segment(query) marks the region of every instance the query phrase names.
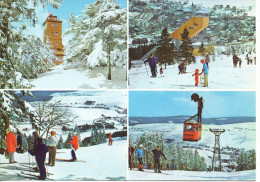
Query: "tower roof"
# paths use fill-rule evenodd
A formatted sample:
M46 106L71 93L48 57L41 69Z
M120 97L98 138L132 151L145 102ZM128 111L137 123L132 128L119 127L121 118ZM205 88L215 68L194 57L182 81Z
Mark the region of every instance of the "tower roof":
M62 23L63 21L58 19L56 15L55 17L50 11L49 14L45 21L44 20L43 26L45 26L46 22L55 22Z

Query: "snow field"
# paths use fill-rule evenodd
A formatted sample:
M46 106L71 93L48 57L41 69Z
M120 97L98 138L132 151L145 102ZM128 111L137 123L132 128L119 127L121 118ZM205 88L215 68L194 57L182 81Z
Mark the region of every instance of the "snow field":
M252 170L239 172L229 172L231 173L225 172L211 172L211 173L195 171L182 171L176 170L166 171L162 170L162 173L153 173L153 170L149 170L145 169L146 172L141 172L136 169L134 170L136 171L129 170L129 180L192 180L190 181L199 180L217 180L221 181L232 180L255 180L256 178L256 170Z
M202 65L200 61L203 57L200 56L196 57L196 63L188 65L186 71L191 73L177 75L179 71L178 64L172 65L168 65L166 70L163 68L163 78L159 73L159 64L157 68L158 73L156 78L152 78L150 70L149 65L142 64L141 67L135 67L130 69L129 74L130 89L252 89L256 88L255 84L256 78L256 65L248 65L245 59L245 55L238 55L242 60L242 65L240 69L238 65L237 69L233 67L233 61L232 56L221 55L221 56L216 57L214 62L212 56L209 56L211 60L209 64L209 77L208 75L209 82L209 86L206 88L200 87L202 86L196 87L195 84L195 79L192 75L196 69L202 70ZM147 76L147 71L148 73L149 76Z
M126 88L127 86L125 77L126 73L126 67L119 68L111 67L112 76L112 80L107 80L107 67L99 67L92 70L86 69L88 70L82 70L74 68L72 69L64 69L65 65L60 65L55 67L52 71L44 73L38 75L38 78L33 79L29 80L32 85L34 85L33 89L43 89L47 90L50 89L54 90L57 89L61 90L72 89L101 89L99 88L115 89Z
M126 180L127 168L126 164L127 162L127 150L126 146L127 144L126 139L122 141L114 141L112 146L110 146L106 143L98 145L87 147L82 147L77 150L77 154L78 160L87 161L85 162L70 162L56 161L55 167L47 166L47 171L54 174L49 177L55 180ZM0 179L5 181L22 180L27 180L23 178L19 177L15 174L21 172L15 168L21 165L17 164L22 163L28 164L29 159L27 152L23 154L19 154L15 153L15 159L19 163L15 164L8 164L9 160L2 155L0 155L0 159L1 163L0 168ZM62 149L57 151L56 158L67 159L71 159L71 149ZM47 154L47 158L45 162L48 163L48 152ZM32 163L32 158L30 155L30 159Z

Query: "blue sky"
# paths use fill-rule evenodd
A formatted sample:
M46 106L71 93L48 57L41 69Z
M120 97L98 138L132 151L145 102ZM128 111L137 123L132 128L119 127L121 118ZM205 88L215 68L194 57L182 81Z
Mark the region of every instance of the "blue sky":
M209 118L210 117L217 117L240 116L255 116L256 114L255 106L256 102L255 92L251 92L247 91L243 92L219 91L215 92L213 91L209 92L203 91L204 92L181 91L130 91L129 96L129 116L164 116L187 115L192 115L196 114L197 110L197 103L191 100L191 96L193 93L197 93L204 98L204 102L203 117Z
M63 32L69 26L68 19L70 16L71 11L75 16L82 14L83 14L82 10L84 10L86 4L90 4L96 2L96 0L63 0L63 2L61 2L61 6L57 9L53 9L51 5L47 5L47 7L43 9L41 5L35 8L36 12L36 16L38 20L38 21L35 27L31 27L29 28L27 33L35 35L43 40L43 29L42 25L43 23L46 19L48 15L48 12L51 12L56 16L64 22L62 24L63 28ZM127 9L127 0L117 0L117 3L121 6L119 7ZM64 37L63 40L63 44L66 45L67 41L68 41L69 37Z

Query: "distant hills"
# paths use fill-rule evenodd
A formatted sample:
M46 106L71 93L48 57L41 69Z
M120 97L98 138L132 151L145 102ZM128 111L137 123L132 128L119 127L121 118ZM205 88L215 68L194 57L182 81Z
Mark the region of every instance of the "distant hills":
M185 123L183 122L191 116L183 115L179 115L181 116L176 116L158 117L129 117L129 125L132 126L139 124L143 124L160 123L173 123L180 124ZM256 117L246 117L243 116L239 117L228 117L210 118L202 118L202 123L205 124L212 124L219 125L230 124L239 123L254 122L256 121Z
M43 101L48 101L52 99L53 98L52 94L57 93L75 92L77 91L61 91L53 90L51 91L31 91L33 95L33 97L32 97L28 95L24 96L21 93L17 94L28 102Z

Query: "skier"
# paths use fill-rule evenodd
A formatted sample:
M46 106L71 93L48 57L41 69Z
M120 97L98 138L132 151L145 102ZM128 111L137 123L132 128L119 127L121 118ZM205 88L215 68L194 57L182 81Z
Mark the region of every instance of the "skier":
M209 165L207 169L207 173L210 172L211 174L211 166Z
M108 145L112 145L113 142L111 132L109 135L109 141Z
M23 153L22 147L23 143L21 134L18 130L17 135L17 150L16 148L17 153Z
M145 59L144 63L148 62L149 64L149 66L151 70L152 77L156 77L157 76L156 71L156 61L160 59L156 57L151 54L150 53L150 57L146 60Z
M199 81L199 77L200 73L199 75L199 69L195 69L195 73L191 76L195 76L195 86L198 86Z
M202 65L203 63L203 68L201 73L199 74L202 74L203 72L204 76L204 87L208 87L208 69L207 65L203 59L201 61Z
M49 163L47 163L51 166L55 166L56 154L57 147L56 147L58 143L55 137L55 133L56 135L55 131L51 131L51 135L48 139L47 143L49 151Z
M14 129L11 125L7 130L6 128L6 146L9 158L9 163L16 163L18 162L14 160L14 152L16 151L17 143L16 138L14 134Z
M152 150L152 152L154 156L154 172L158 172L161 173L160 168L160 157L162 154L166 161L167 159L162 151L161 151L159 146L157 146L157 149Z
M233 56L233 65L235 69L237 66L237 64L239 60L238 56L235 54Z
M174 163L173 165L173 170L177 169L176 168L176 165Z
M130 170L132 170L132 166L134 169L134 165L133 167L132 164L134 151L136 150L137 146L132 147L130 148L129 146L129 164Z
M182 74L187 73L186 70L187 62L185 59L183 62L179 64L178 69L179 67L179 73L177 74Z
M170 170L169 162L168 164L167 162L166 170Z
M72 151L71 149L72 161L73 161L77 160L75 151L79 148L78 140L78 136L77 138L75 131L73 134L73 136L72 140L67 143L72 144Z
M33 156L35 156L37 164L38 167L40 172L40 176L39 179L41 180L45 180L46 178L46 170L44 164L46 158L46 154L48 151L47 145L43 144L42 138L39 138L38 136L37 141L37 145L35 149L33 150L29 150L28 152Z
M144 170L142 169L143 167L143 161L142 160L144 152L143 150L143 146L144 145L140 144L138 149L136 151L136 155L139 162L139 169L137 170L142 171Z

